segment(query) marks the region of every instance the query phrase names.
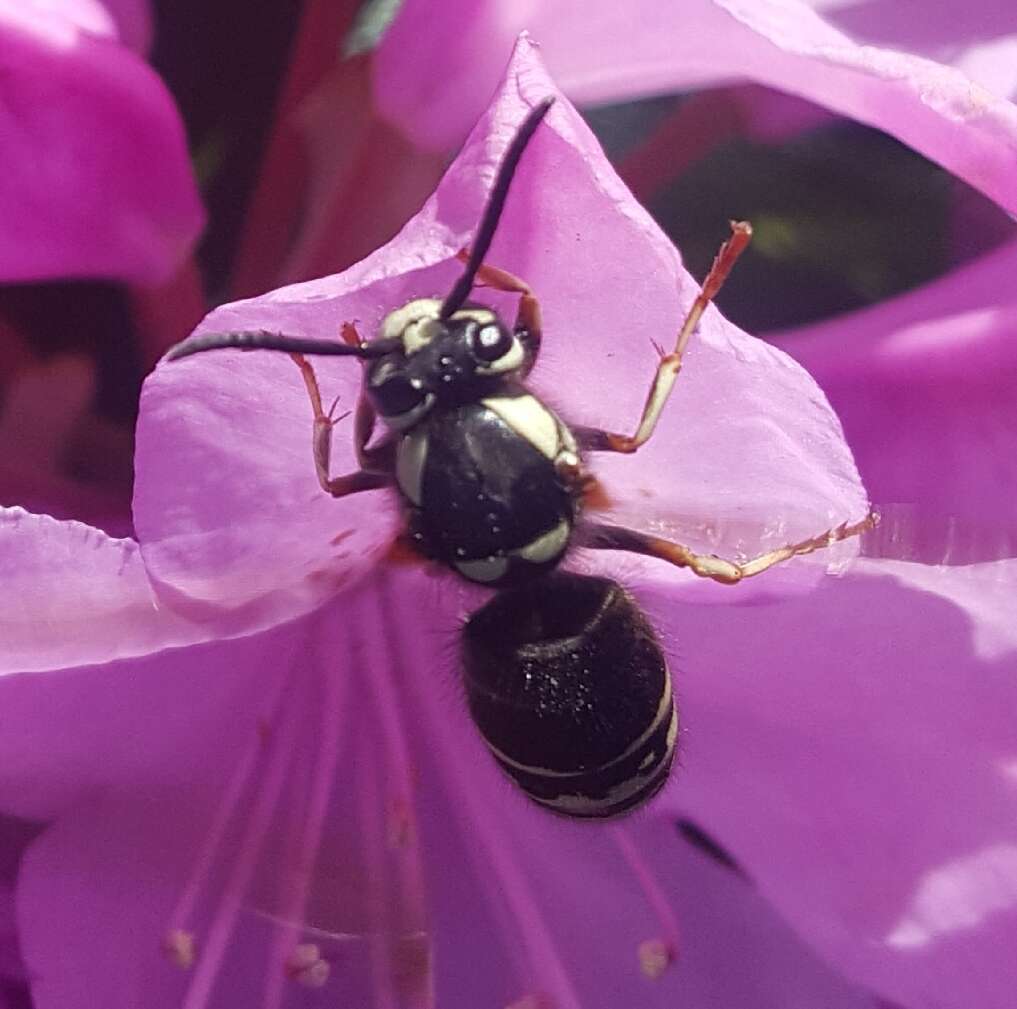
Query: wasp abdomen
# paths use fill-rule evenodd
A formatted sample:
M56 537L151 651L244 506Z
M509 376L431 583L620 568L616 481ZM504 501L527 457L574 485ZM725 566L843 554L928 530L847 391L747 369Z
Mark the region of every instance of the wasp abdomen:
M625 812L649 799L665 783L673 760L678 723L666 661L651 627L630 595L612 580L555 572L533 584L500 593L468 620L463 633L463 660L467 698L473 718L499 764L533 800L560 814L584 818L605 818Z

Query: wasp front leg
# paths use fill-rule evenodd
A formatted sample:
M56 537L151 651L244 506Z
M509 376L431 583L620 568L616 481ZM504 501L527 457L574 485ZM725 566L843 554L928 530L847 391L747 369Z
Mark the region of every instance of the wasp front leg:
M349 474L333 477L330 473L331 442L333 429L337 423L350 414L334 415L336 402L327 413L324 409L318 383L314 369L302 354L292 353L291 358L300 370L312 407L313 414L312 449L316 472L321 487L334 498L391 485L394 468L394 454L391 442L385 442L373 449L367 447L373 433L376 419L374 409L363 396L358 401L354 418L354 446L361 469ZM347 325L344 329L344 338L349 343L348 332L353 328Z
M873 511L856 524L844 523L813 537L769 551L746 561L734 561L711 554L700 554L681 544L626 528L599 524L585 524L578 529L574 541L576 545L594 549L614 549L656 557L679 567L687 568L697 575L724 584L732 585L759 574L779 563L823 549L873 528L878 523L878 515Z
M679 331L673 352L662 354L644 406L643 412L634 434L623 435L586 427L573 427L574 432L581 448L587 451L608 451L632 454L651 437L681 369L685 349L705 310L722 286L738 258L747 246L751 237L751 226L746 222L731 222L732 236L721 247L702 286Z
M505 270L483 263L478 269L476 276L477 283L490 289L519 295L519 302L513 331L522 345L526 356L520 375L523 379L530 373L539 354L542 338L542 316L539 302L528 284ZM469 250L464 249L457 256L463 263L469 260Z

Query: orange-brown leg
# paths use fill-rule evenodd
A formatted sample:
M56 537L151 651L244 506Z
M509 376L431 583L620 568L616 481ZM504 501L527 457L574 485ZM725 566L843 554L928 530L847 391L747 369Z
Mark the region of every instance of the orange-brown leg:
M808 539L772 550L746 561L736 562L710 554L700 554L683 545L664 539L621 527L597 524L585 524L578 529L575 541L576 545L594 549L616 549L656 557L680 567L688 568L696 575L725 584L735 584L747 578L755 576L784 561L820 550L873 528L878 523L878 515L873 511L862 520L853 524L845 523Z
M301 353L289 355L300 370L312 407L313 414L312 449L318 480L323 489L335 498L391 484L394 465L393 442L387 441L372 449L367 447L375 426L375 413L367 398L361 397L358 401L354 418L354 446L361 469L352 473L334 477L330 475L331 438L334 426L350 412L335 417L336 400L328 412L324 410L317 378L312 366ZM348 323L343 330L343 339L350 343L349 330L359 340L352 326Z
M680 328L673 351L662 355L656 372L638 425L633 435L623 435L586 427L574 427L573 431L581 448L588 451L605 451L633 453L651 437L681 369L684 351L705 310L722 286L735 263L750 241L752 227L746 222L731 222L732 236L723 244L716 257L699 293Z

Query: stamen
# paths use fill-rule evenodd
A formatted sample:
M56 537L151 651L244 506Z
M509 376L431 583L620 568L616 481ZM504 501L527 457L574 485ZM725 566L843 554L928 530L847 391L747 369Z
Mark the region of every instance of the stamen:
M318 950L315 944L299 944L286 956L303 925L312 875L318 859L330 799L334 786L340 749L340 740L343 722L341 716L345 704L349 678L341 667L328 663L317 663L325 672L322 685L323 695L319 710L320 720L317 738L320 742L311 783L310 797L307 808L298 810L303 822L297 852L290 866L295 880L283 909L284 925L277 931L272 962L277 964L282 958L287 966L287 975L293 977L288 965L297 951L309 947ZM268 977L264 1002L265 1009L278 1009L283 999L282 976L274 970ZM321 979L314 987L323 986L329 975L329 963L322 961L323 967L309 968L315 979ZM305 984L308 979L297 977Z
M403 849L415 841L415 835L412 811L406 800L401 798L391 799L388 805L387 822L387 833L388 847L392 850Z
M542 993L530 993L506 1006L505 1009L556 1009L553 1000L548 996Z
M416 783L416 776L410 757L405 728L406 722L396 688L391 639L398 636L387 633L393 610L387 609L383 591L371 593L369 601L371 612L359 626L375 629L373 639L365 643L366 680L377 721L380 725L385 758L385 791L395 791L386 806L385 833L388 849L395 862L397 886L401 895L402 913L413 922L427 924L426 894L419 848L416 843L416 828L412 798ZM412 994L415 1005L434 1007L435 999L431 938L427 931L421 930L412 936L404 936L394 953L399 981L398 986L404 998Z
M659 939L649 939L641 943L638 948L638 956L642 970L646 976L652 980L658 980L676 958L676 953L673 947Z
M193 965L195 954L194 936L192 932L188 932L181 929L173 929L166 933L163 944L164 951L175 964L183 969L188 969Z
M291 702L283 717L283 723L272 745L274 749L265 778L256 797L254 810L223 895L209 929L207 940L181 1009L206 1009L223 958L238 916L243 896L249 885L286 777L290 761L294 752L298 727L297 704ZM299 695L299 690L292 690L292 696Z
M163 944L164 948L172 960L185 969L193 965L195 953L194 933L184 925L191 920L202 887L206 884L226 831L266 744L268 736L265 726L277 717L287 680L286 676L280 676L269 699L267 719L259 719L256 732L252 733L238 763L233 770L205 837L190 876L171 916Z
M637 951L641 966L645 974L656 981L675 960L680 946L678 921L671 904L633 841L629 832L624 826L613 826L612 835L630 869L633 873L657 921L662 935L642 942Z
M392 957L394 939L388 918L389 907L387 901L371 901L369 909L371 933L368 938L373 982L374 1004L380 1009L398 1009L399 1002L395 986L395 973ZM363 768L357 770L363 776L358 790L359 806L358 816L366 873L369 880L377 881L385 879L385 849L378 799L380 793L376 763L368 760Z

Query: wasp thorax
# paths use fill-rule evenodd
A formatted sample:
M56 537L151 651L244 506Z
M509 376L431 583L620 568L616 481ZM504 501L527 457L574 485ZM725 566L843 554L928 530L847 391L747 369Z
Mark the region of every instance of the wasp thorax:
M650 798L665 781L673 757L677 720L665 658L650 625L631 596L612 580L556 572L524 588L503 591L469 619L462 634L466 692L471 714L497 761L531 798L552 809L572 816L605 817L626 811Z

